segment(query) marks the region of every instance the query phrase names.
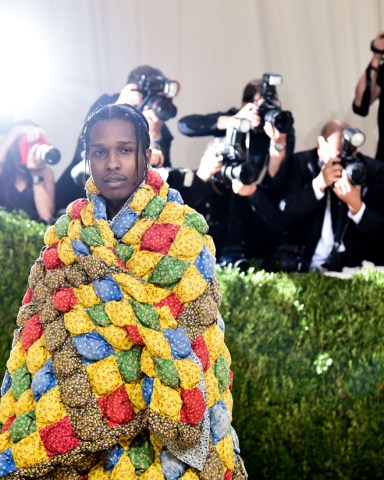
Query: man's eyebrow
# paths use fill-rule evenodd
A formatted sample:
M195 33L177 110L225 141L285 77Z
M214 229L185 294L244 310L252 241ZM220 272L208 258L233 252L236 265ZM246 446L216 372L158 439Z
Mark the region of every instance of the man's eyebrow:
M137 142L133 140L122 140L115 142L120 145L130 144L137 145ZM92 143L91 142L90 147L104 147L105 145L105 144L101 142L99 143Z

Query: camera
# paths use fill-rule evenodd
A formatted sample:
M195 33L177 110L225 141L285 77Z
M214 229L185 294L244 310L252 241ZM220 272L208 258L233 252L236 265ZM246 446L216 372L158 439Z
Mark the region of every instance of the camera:
M290 111L283 111L280 106L276 102L277 98L276 87L277 86L282 84L282 75L266 73L262 77L262 82L260 90L261 96L264 100L258 109L258 113L262 120L262 126L265 122L269 122L276 127L279 132L284 133L288 133L292 128L294 121L293 117Z
M365 134L357 128L346 128L343 133L342 150L340 157L340 162L344 168L350 181L354 185L363 185L367 175L367 171L365 165L360 159L360 158L354 155L356 151L365 141Z
M166 121L176 116L177 112L176 106L172 103L172 99L177 95L180 89L180 83L174 80L169 80L160 76L147 76L143 75L137 83L139 92L143 93L144 97L139 109L143 110L146 105L152 110L161 121Z
M19 149L21 160L21 164L26 166L28 157L29 151L32 150L34 155L42 162L51 165L53 165L59 162L61 158L61 154L59 150L48 143L43 135L40 135L39 138L33 141L28 140L27 134L23 134L19 143Z
M222 162L222 167L216 179L230 185L235 178L245 185L249 185L254 182L261 182L266 172L266 167L268 156L263 157L261 161L251 161L249 154L250 134L251 124L247 119L241 118L232 118L231 124L227 130L223 149L219 157ZM241 142L237 140L240 139L244 140L245 149Z

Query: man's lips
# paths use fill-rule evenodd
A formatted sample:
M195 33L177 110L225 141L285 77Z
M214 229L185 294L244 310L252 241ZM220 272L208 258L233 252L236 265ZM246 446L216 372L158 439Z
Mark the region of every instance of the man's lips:
M109 184L115 184L123 182L127 180L127 178L123 176L115 175L111 176L110 174L110 176L106 176L103 178L103 182Z

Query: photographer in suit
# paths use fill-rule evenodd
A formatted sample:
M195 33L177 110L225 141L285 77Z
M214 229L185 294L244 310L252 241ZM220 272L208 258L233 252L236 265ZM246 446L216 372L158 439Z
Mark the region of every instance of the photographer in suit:
M312 269L339 271L345 266L350 267L359 267L364 259L370 261L377 265L384 265L384 250L382 246L384 238L384 164L357 152L357 148L364 142L364 134L357 129L352 129L344 122L335 120L325 124L318 138L318 147L311 150L296 153L289 159L285 184L285 195L279 206L286 233L285 242L270 260L269 270L294 270L305 271ZM289 251L292 255L292 262L289 265ZM296 266L293 260L296 255Z
M223 114L219 112L214 114L183 117L178 124L180 132L190 136L200 136L212 135L216 137L209 145L201 160L196 176L205 186L205 190L200 187L200 192L193 202L189 197L189 204L205 215L216 245L218 262L222 265L232 263L244 270L248 267L251 261L260 259L267 254L278 244L281 233L281 225L277 206L280 198L279 184L284 175L284 160L294 149L294 140L293 119L290 112L281 111L274 81L281 81L281 76L266 74L262 78L248 83L244 89L241 109L233 109Z
M380 160L384 161L384 65L383 61L384 55L384 32L379 32L371 43L370 48L372 53L372 57L365 71L360 77L356 86L354 100L352 105L354 113L364 117L368 115L370 107L377 99L379 103L378 108L378 132L379 138L375 157Z
M135 67L128 75L127 83L120 92L111 95L104 94L98 98L90 108L88 113L104 105L112 103L127 103L139 107L148 121L152 148L151 165L157 167L165 166L169 167L171 163L170 152L173 136L165 123L176 115L177 110L172 100L178 93L180 87L178 82L167 79L159 69L146 65ZM56 202L58 210L63 209L72 201L84 195L84 188L83 181L85 164L84 159L83 144L79 138L73 160L61 176L56 185Z

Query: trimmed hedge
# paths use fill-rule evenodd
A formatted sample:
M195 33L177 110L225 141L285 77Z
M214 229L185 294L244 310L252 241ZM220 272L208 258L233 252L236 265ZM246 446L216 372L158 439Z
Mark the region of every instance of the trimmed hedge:
M38 256L43 245L43 236L47 226L44 224L32 221L23 212L12 214L0 209L0 315L0 373L2 379L5 369L5 364L8 358L11 344L12 333L16 326L15 322L17 313L27 286L30 268Z
M251 271L246 275L229 268L218 272L223 294L222 313L226 326L226 341L232 354L234 375L234 424L240 438L240 445L250 479L296 480L375 479L384 478L384 345L384 274L376 272L358 275L346 280L315 274L269 274L262 271ZM39 254L46 226L29 220L24 215L13 215L0 211L0 262L2 274L0 284L0 376L4 372L17 312L26 288L30 267Z
M327 277L315 273L283 275L252 272L244 276L228 268L219 275L223 293L222 315L226 324L226 340L232 355L234 375L234 425L239 434L242 453L251 479L272 479L276 480L313 479L384 479L384 348L384 275L377 272L355 276L349 280Z

